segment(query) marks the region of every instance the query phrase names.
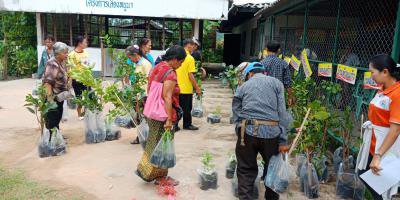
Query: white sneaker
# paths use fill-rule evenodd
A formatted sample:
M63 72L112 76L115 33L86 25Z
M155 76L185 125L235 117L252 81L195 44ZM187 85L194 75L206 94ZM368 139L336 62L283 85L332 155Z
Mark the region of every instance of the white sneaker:
M83 117L82 117L77 118L81 121L85 118Z

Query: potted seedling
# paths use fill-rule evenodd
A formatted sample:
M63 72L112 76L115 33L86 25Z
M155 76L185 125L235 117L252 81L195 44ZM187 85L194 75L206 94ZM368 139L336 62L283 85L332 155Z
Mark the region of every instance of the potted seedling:
M205 190L211 189L215 189L217 188L218 176L217 171L216 173L215 165L212 163L213 159L212 155L208 152L205 152L201 158L202 166L202 168L198 170L199 178L200 189Z
M208 115L207 120L207 122L212 124L219 123L220 123L221 119L221 107L219 106L217 106L215 110L215 111Z
M234 177L234 173L235 173L237 163L236 156L234 153L230 153L228 161L226 168L226 178L231 179Z
M330 116L326 108L322 104L322 103L316 100L316 101L311 102L308 106L312 111L308 118L304 132L302 135L300 146L300 152L304 152L306 156L306 159L302 166L300 170L300 181L302 189L307 197L311 199L314 198L318 198L319 194L319 180L317 171L314 166L312 158L315 157L322 157L324 154L325 144L321 143L323 136L324 123ZM323 175L323 173L320 174Z
M107 141L118 140L121 136L121 132L114 122L113 118L115 117L112 115L107 115L106 117L105 124L106 132L106 136L105 140Z
M340 120L340 124L338 128L339 133L342 135L343 143L342 147L338 148L335 152L334 156L335 164L341 161L338 167L336 183L336 195L341 198L350 198L357 199L362 198L364 189L363 183L361 185L355 170L354 158L350 155L351 133L353 129L353 122L351 116L351 110L348 106L343 112Z
M36 116L36 119L40 127L41 135L39 141L39 145L38 149L40 157L44 157L60 155L65 153L66 146L63 138L59 130L55 129L49 130L45 128L45 115L51 110L57 108L57 104L53 101L48 101L47 99L46 90L43 85L39 85L37 91L37 97L33 97L32 94L28 94L25 100L26 104L24 105L28 110L30 112Z
M158 168L166 169L174 167L176 163L176 159L174 146L173 137L172 133L168 130L166 130L163 135L161 139L153 151L150 158L150 163L154 166Z
M74 100L79 105L85 108L85 116L84 120L85 124L85 142L88 144L104 142L106 137L105 123L102 113L104 102L103 97L104 93L102 85L102 80L93 76L92 71L93 65L89 66L81 67L72 66L69 74L72 78L80 82L86 86L91 88L91 90L84 90L81 97Z

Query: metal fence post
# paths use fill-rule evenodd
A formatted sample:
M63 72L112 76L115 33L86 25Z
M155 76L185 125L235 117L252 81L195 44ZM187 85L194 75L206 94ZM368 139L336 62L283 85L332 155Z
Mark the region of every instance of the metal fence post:
M336 22L335 39L334 43L333 56L332 60L333 66L332 72L333 73L336 71L337 65L337 60L338 42L339 38L340 24L340 18L341 4L341 0L337 0L338 4L337 13ZM331 79L332 82L334 79L334 78L333 74L332 74Z
M303 34L302 43L302 47L305 48L307 40L308 28L308 19L309 11L308 0L305 0L305 10L304 21Z
M393 41L393 45L391 55L393 59L395 59L396 62L400 62L400 0L399 0L398 5L397 16L395 32Z

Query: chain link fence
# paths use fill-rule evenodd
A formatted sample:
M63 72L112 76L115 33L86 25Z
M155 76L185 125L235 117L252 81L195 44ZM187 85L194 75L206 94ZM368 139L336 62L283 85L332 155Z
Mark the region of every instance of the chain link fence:
M282 52L285 56L295 55L299 60L301 50L306 49L313 74L311 77L316 83L315 91L320 88L324 81L334 82L340 85L342 90L335 98L330 99L336 109L342 110L349 106L354 114L354 133L359 133L362 121L368 119L368 105L377 90L369 89L364 89L363 85L364 77L364 72L368 72L368 62L371 57L377 54L385 53L390 55L392 51L394 35L396 27L397 10L399 5L397 0L384 1L368 0L333 0L329 1L305 1L300 5L274 16L272 35L269 39L273 39L281 42ZM349 66L357 69L357 78L355 84L352 84L336 79L336 72L338 64ZM318 76L318 65L325 62L333 63L332 78ZM304 73L301 66L295 79L300 79L304 78Z

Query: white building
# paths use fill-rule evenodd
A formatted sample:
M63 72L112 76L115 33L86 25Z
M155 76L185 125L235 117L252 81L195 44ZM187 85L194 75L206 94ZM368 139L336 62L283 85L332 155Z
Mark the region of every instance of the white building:
M152 39L153 47L151 54L156 57L162 53L170 44L177 44L185 38L194 37L202 39L202 19L215 20L225 20L228 15L229 0L70 0L66 1L54 0L0 0L0 10L32 12L36 13L38 53L39 55L44 48L43 43L43 37L48 34L53 35L57 41L61 41L72 46L73 38L78 35L84 35L88 37L89 41L89 47L87 50L90 55L90 60L96 64L94 71L102 71L105 76L112 75L113 70L112 65L105 63L110 63L106 50L101 48L101 37L107 34L113 38L114 43L116 48L124 48L129 45L137 42L140 38L147 37Z

